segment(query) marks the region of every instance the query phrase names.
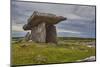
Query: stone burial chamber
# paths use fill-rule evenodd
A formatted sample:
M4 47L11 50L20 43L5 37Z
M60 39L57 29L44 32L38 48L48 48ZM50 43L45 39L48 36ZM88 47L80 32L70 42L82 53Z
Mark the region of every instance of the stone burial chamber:
M32 15L29 17L28 22L28 23L23 26L23 28L26 32L26 30L31 30L31 33L28 32L25 37L25 38L27 41L30 40L37 42L53 43L57 43L57 35L56 28L55 24L56 24L62 21L66 20L66 18L61 16L57 16L53 14L47 13L43 13L36 11L34 11Z

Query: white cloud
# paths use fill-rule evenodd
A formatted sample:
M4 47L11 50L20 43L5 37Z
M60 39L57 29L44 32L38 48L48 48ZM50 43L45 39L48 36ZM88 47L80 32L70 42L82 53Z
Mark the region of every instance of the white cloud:
M23 28L22 30L22 25L18 24L14 25L12 25L12 31L24 32Z
M81 32L69 30L61 29L57 29L58 34L59 32L63 32L68 33L80 34Z

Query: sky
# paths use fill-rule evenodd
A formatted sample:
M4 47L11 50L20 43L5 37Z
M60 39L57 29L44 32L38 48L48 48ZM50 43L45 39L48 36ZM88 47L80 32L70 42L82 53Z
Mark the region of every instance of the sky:
M95 38L95 23L96 25L95 18L95 6L90 6L80 5L62 4L57 4L40 3L28 2L12 1L11 4L11 14L12 30L12 36L15 37L21 37L25 36L25 34L29 31L24 31L23 29L23 25L27 23L27 19L31 16L34 11L37 11L45 13L49 13L54 14L58 16L62 16L67 18L67 20L59 22L59 23L54 26L56 26L57 34L58 37L78 37L91 38Z

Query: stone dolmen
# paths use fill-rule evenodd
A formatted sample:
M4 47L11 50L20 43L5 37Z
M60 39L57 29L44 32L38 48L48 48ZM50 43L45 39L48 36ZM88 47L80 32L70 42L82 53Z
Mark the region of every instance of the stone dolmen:
M28 20L28 23L23 26L23 29L26 30L31 30L31 34L28 33L27 35L27 39L30 40L37 42L54 43L57 43L57 34L55 24L60 23L58 22L66 20L66 18L61 16L57 16L53 14L47 13L41 13L37 11L34 11L33 13Z

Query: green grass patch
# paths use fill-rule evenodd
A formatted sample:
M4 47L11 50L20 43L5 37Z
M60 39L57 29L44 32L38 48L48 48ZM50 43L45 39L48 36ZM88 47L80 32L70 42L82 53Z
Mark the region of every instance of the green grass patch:
M64 40L63 41L59 41L58 44L54 44L48 43L49 44L43 43L27 42L20 42L18 43L17 41L17 43L13 41L12 46L12 64L15 65L34 64L41 64L56 63L60 63L67 62L65 63L70 62L77 62L75 61L80 60L91 56L95 56L95 47L87 47L86 45L82 45L81 46L80 41L74 41L76 40L72 41ZM26 46L20 46L22 45L28 45Z

